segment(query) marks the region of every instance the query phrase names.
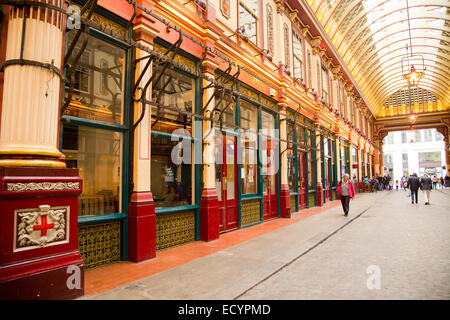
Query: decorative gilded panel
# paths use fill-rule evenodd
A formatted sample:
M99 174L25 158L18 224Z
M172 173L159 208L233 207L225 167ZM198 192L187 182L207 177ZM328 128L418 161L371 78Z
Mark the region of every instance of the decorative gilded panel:
M314 200L315 193L309 193L308 198L309 196L309 206L307 207L311 207L315 206L315 198Z
M188 242L195 241L195 211L187 211L189 212L174 213L172 214L160 215L156 217L156 249L159 250L179 245Z
M85 268L90 269L106 265L120 260L121 233L120 228L120 221L113 222L91 225L80 225L78 231L78 247L84 262Z
M296 212L296 196L291 196L290 199L290 212L292 213Z
M263 96L261 98L261 104L275 111L276 111L277 107L277 103Z
M112 30L117 33L123 36L125 36L127 29L123 26L110 20L105 17L94 12L89 20L109 30ZM78 12L80 12L81 8L80 6L76 4L72 1L70 1L70 6L78 8ZM83 14L83 18L87 18L87 15L89 10L88 10Z
M253 99L256 101L258 101L259 97L259 95L255 92L254 91L247 88L248 87L241 86L240 88L240 92Z
M64 190L80 190L80 182L32 182L26 183L16 182L14 183L7 183L7 191L11 192L34 191L50 191L59 190L57 191Z
M196 65L194 61L186 57L179 54L177 54L173 59L174 61L186 66L187 67L194 70L196 69ZM155 42L153 48L156 51L161 53L165 53L168 49Z
M253 224L258 222L261 220L260 211L260 200L256 199L257 200L252 200L242 201L241 210L241 226L245 226Z

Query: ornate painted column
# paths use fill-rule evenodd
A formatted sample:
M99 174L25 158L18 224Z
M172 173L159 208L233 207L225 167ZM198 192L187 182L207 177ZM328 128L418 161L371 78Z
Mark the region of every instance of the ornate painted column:
M316 198L317 206L323 206L324 202L323 190L322 179L322 173L321 154L322 150L321 141L320 127L318 123L316 123L316 130L315 143L317 147L316 155L315 159L316 163L317 180L316 189Z
M78 196L82 190L82 182L77 169L66 168L63 155L58 149L60 126L61 84L66 16L62 11L66 10L67 2L63 0L49 1L39 0L30 5L3 6L2 31L2 42L6 51L0 56L5 58L2 65L4 76L1 101L0 151L0 299L66 299L81 296L84 292L84 268L77 241L78 217Z
M215 165L215 131L214 124L207 120L203 120L203 163L202 167L203 181L203 186L200 205L201 209L201 219L200 223L201 227L200 233L202 241L211 241L219 238L219 217L218 198L216 190L215 181L216 168ZM204 60L202 68L203 73L210 77L214 77L214 72L217 66L211 56ZM203 91L203 98L202 105L204 106L214 93L214 88L209 88ZM203 115L209 118L215 105L215 98L213 97ZM203 87L206 87L209 83L203 79Z
M200 202L200 238L204 241L211 241L219 238L219 228L220 220L218 202L218 198L215 181L216 175L216 167L215 158L216 154L215 139L215 124L203 119L202 124L203 145L202 146L202 177L203 183ZM214 44L219 38L215 25L216 19L214 7L209 6L207 19L206 23L209 27L205 31L205 37L204 44L214 49ZM215 72L218 66L215 55L210 52L212 51L208 51L201 67L203 74L209 78L215 78ZM215 104L215 99L213 96L215 91L214 86L203 90L202 101L202 109L212 97L208 106L204 111L203 117L211 117ZM205 88L211 83L204 79L201 87Z
M132 120L135 124L143 113L144 115L142 119L131 134L133 138L132 154L133 170L130 174L133 178L133 189L131 195L129 204L128 225L128 259L134 262L138 262L156 257L156 224L155 207L151 190L151 106L135 101L133 111ZM137 43L149 48L153 48L153 40L157 37L158 33L153 27L153 23L148 19L147 15L139 10L135 22L133 29ZM152 64L145 70L144 70L149 58L140 61L136 64L135 75L136 82L140 75L144 72L142 79L138 86L143 88L152 75ZM136 91L136 96L143 94L146 100L151 100L152 94L152 86L150 85L144 94L141 89ZM148 56L148 53L135 47L135 58L138 59ZM148 5L148 9L153 9Z
M340 181L341 179L341 167L340 163L341 159L341 143L339 136L336 135L336 151L335 149L336 155L336 177L337 181ZM343 158L345 156L343 155L342 155ZM335 133L338 134L338 133L339 132Z
M279 105L279 115L280 119L279 132L280 139L281 161L280 171L281 177L281 183L280 206L280 217L285 218L291 218L290 197L290 191L288 183L288 175L287 142L287 124L286 113L287 103L282 102L277 105Z

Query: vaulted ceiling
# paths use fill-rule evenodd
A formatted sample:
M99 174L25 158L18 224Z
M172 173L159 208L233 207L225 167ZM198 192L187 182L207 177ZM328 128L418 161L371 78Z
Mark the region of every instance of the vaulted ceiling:
M420 82L419 86L434 94L441 102L444 109L449 109L450 57L450 0L407 0L383 0L306 0L309 4L353 75L375 114L378 114L383 106L392 94L408 86L402 75L402 58L404 63L403 74L405 70L407 51L417 57L409 59L419 72L425 66L425 74ZM409 7L409 29L407 6Z

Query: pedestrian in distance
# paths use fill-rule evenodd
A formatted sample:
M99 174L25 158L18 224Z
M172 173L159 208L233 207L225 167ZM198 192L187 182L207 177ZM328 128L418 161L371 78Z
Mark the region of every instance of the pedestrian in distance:
M418 189L420 188L421 184L420 180L416 173L413 173L409 178L407 183L407 187L410 189L411 195L411 203L414 204L414 200L417 205L418 201Z
M442 176L440 177L438 183L439 181L439 187L442 188L444 187L444 180Z
M340 197L345 217L346 216L348 216L350 199L354 197L355 193L354 187L352 182L349 178L349 174L344 174L343 177L342 181L339 181L337 187L336 191Z
M399 182L397 179L395 183L396 187L396 191L398 191L399 187Z
M430 194L432 189L432 181L430 177L429 177L427 173L424 173L420 180L420 187L423 193L425 201L425 205L429 205L430 198Z
M392 190L392 186L393 186L391 178L389 174L387 174L385 178L386 183L387 187L387 190L390 190L388 191Z
M438 178L437 178L435 174L432 179L433 189L437 189Z
M450 176L447 174L446 174L444 179L444 183L443 183L445 188L446 188L450 187Z

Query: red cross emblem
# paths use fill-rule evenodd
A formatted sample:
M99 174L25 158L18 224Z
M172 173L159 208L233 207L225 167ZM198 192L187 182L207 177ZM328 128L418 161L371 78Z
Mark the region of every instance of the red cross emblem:
M41 231L41 236L45 236L47 235L47 231L48 229L52 229L54 228L54 224L48 224L47 221L47 217L48 216L44 215L42 216L41 217L41 224L39 225L35 225L33 226L33 230L36 230Z

